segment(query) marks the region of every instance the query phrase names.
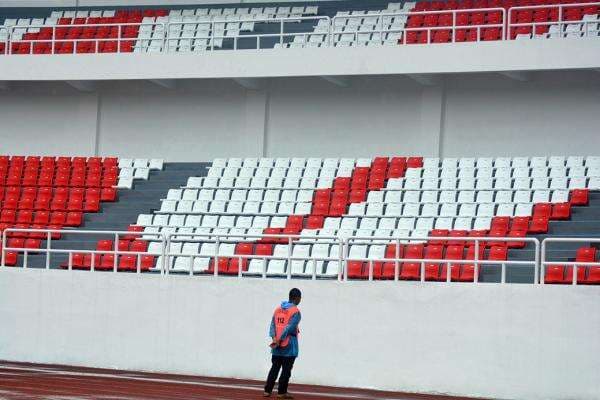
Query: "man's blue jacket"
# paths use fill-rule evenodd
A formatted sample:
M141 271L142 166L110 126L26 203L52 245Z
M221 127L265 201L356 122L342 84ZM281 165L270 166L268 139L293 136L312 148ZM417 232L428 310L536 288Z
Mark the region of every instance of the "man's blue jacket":
M291 319L281 335L282 340L289 336L290 336L289 344L283 348L279 347L272 349L272 353L274 356L297 357L299 352L298 339L296 334L298 325L301 319L301 315L298 311ZM270 338L275 336L275 324L274 317L272 317L270 327L269 334ZM288 309L295 304L288 301L284 301L280 304L282 309Z

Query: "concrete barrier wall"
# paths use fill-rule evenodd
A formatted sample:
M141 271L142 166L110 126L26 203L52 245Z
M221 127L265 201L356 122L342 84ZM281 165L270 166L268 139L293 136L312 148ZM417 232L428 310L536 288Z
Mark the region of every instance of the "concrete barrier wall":
M600 311L600 288L485 284L463 284L301 281L144 275L82 272L3 269L0 274L0 358L5 360L257 379L264 379L268 366L267 331L272 310L294 284L303 291L300 357L294 371L294 382L414 392L437 392L467 396L506 399L600 399Z

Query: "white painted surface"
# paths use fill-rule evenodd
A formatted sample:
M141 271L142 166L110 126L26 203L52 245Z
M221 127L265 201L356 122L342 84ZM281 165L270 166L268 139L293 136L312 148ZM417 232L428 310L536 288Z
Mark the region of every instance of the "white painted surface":
M121 54L39 55L30 57L20 56L0 57L0 69L5 77L18 81L61 80L181 79L196 78L234 78L371 75L406 74L430 74L477 72L591 69L600 68L600 54L598 50L598 40L569 38L552 40L508 41L397 46L391 47L370 47L244 50L236 51L216 51L210 54L173 54L169 53Z
M518 285L361 282L350 283L294 281L303 292L300 357L294 370L294 382L421 392L436 392L507 399L597 399L600 395L600 338L600 315L597 311L600 294L596 287L571 287ZM196 278L37 270L2 270L0 277L0 359L8 360L194 374L212 376L263 379L268 366L267 335L270 313L290 288L290 283L282 280Z
M595 72L537 72L529 82L517 82L493 73L446 75L438 87L423 86L404 76L351 77L349 87L343 88L317 77L269 79L263 91L247 90L230 79L179 81L175 89L166 89L146 81L106 82L99 84L97 93L82 93L63 83L14 83L9 91L0 92L0 115L3 152L9 154L91 154L163 158L169 161L209 161L216 157L287 156L324 157L367 157L379 155L468 156L538 155L559 154L587 155L600 146L600 137L597 133L600 125L600 80Z
M93 155L96 131L97 99L98 95L93 93L89 94L78 93L75 97L70 93L61 92L28 90L13 92L0 92L0 138L3 153L21 154L60 155L72 154Z

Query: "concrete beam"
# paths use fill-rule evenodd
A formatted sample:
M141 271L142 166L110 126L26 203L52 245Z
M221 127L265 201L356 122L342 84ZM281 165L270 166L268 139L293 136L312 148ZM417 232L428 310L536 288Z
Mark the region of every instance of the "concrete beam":
M436 86L440 85L442 81L439 75L433 74L407 74L408 77L418 83L424 86Z
M176 89L177 85L177 81L173 79L151 79L148 81L162 88L171 89Z
M322 79L337 86L346 88L350 86L350 79L346 77L340 76L321 76Z
M245 89L250 90L261 90L265 88L265 83L267 82L263 79L251 78L232 78L234 79L232 80Z
M65 81L65 83L81 92L92 92L96 90L96 84L92 81L73 81L67 80L69 81Z
M505 71L503 72L499 72L499 74L512 80L513 80L521 82L526 82L531 80L532 74L529 72L509 71Z

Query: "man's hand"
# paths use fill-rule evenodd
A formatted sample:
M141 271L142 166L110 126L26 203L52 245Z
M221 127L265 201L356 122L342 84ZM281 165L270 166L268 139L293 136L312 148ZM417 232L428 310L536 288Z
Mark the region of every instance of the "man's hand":
M268 346L271 347L273 349L279 347L281 341L273 337L272 340L271 344Z

